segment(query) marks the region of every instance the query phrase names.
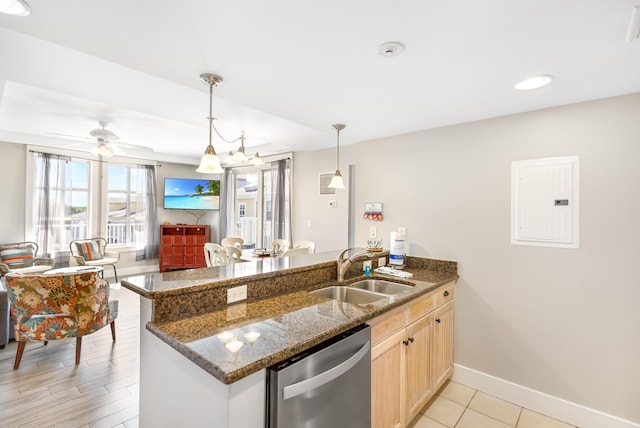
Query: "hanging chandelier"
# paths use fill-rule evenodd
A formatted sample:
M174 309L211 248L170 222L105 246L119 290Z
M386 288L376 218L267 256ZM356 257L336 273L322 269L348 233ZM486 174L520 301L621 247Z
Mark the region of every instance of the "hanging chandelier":
M209 124L209 141L196 172L212 174L223 173L224 171L213 146L212 141L213 132L215 131L219 138L229 144L233 144L240 140L241 146L235 154L231 151L224 162L230 166L236 166L245 164L254 165L262 165L264 163L257 152L251 160L246 156L244 144L245 137L243 131L240 137L230 140L225 139L215 127L212 111L213 87L222 84L223 80L220 76L209 73L204 73L200 75L200 80L209 86L209 114L208 118Z
M336 170L335 174L332 178L328 187L338 189L346 189L339 169L339 137L340 131L347 126L343 124L335 124L331 126L336 130L337 134L337 139L336 162Z

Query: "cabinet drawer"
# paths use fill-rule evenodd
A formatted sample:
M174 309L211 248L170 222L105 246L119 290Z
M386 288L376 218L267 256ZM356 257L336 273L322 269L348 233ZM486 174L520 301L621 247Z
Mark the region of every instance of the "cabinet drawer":
M455 286L454 288L455 283L453 282L448 283L436 290L435 299L435 306L436 308L453 299L455 294Z
M412 322L434 310L434 292L431 292L412 301L407 304L406 317L407 315L407 324Z
M374 345L395 332L405 327L405 306L401 306L377 317L369 321L368 324L372 327L371 334L371 339L372 345Z

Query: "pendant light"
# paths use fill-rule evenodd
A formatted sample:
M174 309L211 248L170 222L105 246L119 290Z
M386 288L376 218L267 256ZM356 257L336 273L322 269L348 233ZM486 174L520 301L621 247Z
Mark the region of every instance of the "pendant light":
M213 86L219 86L223 81L222 77L209 73L204 73L200 75L200 80L209 86L210 93L209 114L209 143L202 158L199 166L196 171L202 173L223 173L224 171L212 144L212 136L214 131L222 141L230 144L234 144L239 140L241 144L237 152L230 151L225 160L225 166L261 165L265 164L257 152L253 158L249 158L245 152L245 147L244 143L245 139L244 130L241 136L232 140L228 140L222 136L215 126L212 110Z
M339 169L339 137L340 131L347 126L343 124L335 124L331 126L337 131L337 139L336 162L336 170L335 174L332 178L328 187L338 189L346 189Z
M209 143L201 159L200 165L196 170L196 172L201 173L215 174L216 173L223 173L224 171L217 156L214 148L212 144L213 120L212 109L213 87L222 83L222 78L214 74L205 73L200 75L200 80L204 83L209 85Z
M29 5L27 4L25 0L0 0L0 13L3 13L16 16L25 16L29 15L31 10Z
M245 153L244 141L245 141L244 131L243 131L240 138L241 142L241 145L238 150L234 153L230 152L232 155L228 157L224 160L232 164L241 163L245 163L249 160Z

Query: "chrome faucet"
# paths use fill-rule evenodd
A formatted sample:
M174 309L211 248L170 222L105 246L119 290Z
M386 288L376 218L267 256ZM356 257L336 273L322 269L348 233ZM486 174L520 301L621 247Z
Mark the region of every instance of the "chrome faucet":
M337 281L344 281L344 276L348 269L354 262L366 260L370 260L375 254L368 252L357 253L350 257L344 257L350 251L354 248L347 248L340 252L337 258Z

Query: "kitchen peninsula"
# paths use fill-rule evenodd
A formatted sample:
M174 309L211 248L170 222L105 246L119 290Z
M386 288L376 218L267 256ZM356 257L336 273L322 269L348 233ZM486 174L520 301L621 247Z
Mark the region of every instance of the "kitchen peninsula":
M409 280L392 279L413 285L409 290L367 305L354 305L315 295L307 291L336 284L336 251L281 258L269 258L217 267L151 274L128 278L122 281L122 285L140 295L140 423L141 427L167 425L233 427L264 427L265 383L266 368L352 328L385 314L457 280L457 262L407 257L407 270L415 275ZM246 285L246 300L227 305L227 290ZM341 285L351 283L356 277L362 278L362 265L354 262Z

